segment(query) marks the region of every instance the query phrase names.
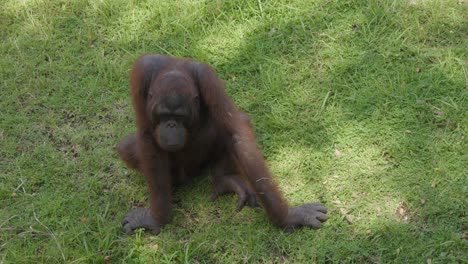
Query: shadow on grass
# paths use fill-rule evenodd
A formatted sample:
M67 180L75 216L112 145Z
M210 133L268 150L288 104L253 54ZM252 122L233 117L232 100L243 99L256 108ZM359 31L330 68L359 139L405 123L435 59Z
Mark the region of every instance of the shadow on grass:
M457 96L464 86L463 78L449 76L424 49L429 47L417 40L406 41L400 37L404 32L399 14L388 6L382 7L373 5L366 12L356 6L344 12L356 11L356 15L332 18L323 13L313 17L287 16L284 22L260 21L248 32L229 59L215 66L226 81L227 88L238 105L251 115L257 131L260 144L273 164L277 161L276 170L286 174L280 176L282 183L304 180L313 169L299 162L300 168L293 173L301 176L297 179L289 178L286 171L278 167L286 165L279 160L295 152L301 153L295 160L305 159L315 161L320 158L327 160L304 186L287 188L289 192L306 189L316 189L315 194L331 207L332 225L336 225L332 241L340 240L336 235L342 233L343 238L357 243L334 245L321 240L326 249L322 256L326 260L338 250L343 260L348 254L354 261L379 262L382 256L394 255L397 260L401 250L412 250L406 241L416 237L416 241L431 239L442 241L463 230L462 188L458 190L453 198L447 197L445 188L435 188L434 183L442 183L450 171L439 172L437 163L450 161L439 156L440 148L434 145L434 140L440 140L443 133L462 135L459 126L460 109L441 111L443 100L461 105L463 100L457 100ZM352 148L355 141L362 145L356 147L356 151L368 149L377 152L363 161L384 168L355 175L363 178L361 187L345 180L358 196L343 195L338 191L319 187L333 175L334 165L342 172L362 160L351 158L342 163L333 161L333 151L335 147ZM346 228L349 214L345 210L354 210L372 217L372 219L359 219L360 223L354 228ZM203 54L196 42L204 39L191 39L192 45L185 48L184 55ZM372 197L369 206L358 205L359 200L369 192L381 198ZM331 45L324 40L335 34L338 27L344 36ZM437 224L449 224L452 233L442 234ZM332 205L337 198L349 206ZM174 41L169 37L158 41L165 44ZM290 195L296 200L303 198L301 193ZM217 32L217 27L212 25L206 31ZM430 256L433 250L428 249L420 253ZM462 153L459 148L448 154L455 155ZM340 227L349 231L346 235L336 229ZM386 211L383 222L379 210ZM463 166L460 159L455 161L456 166ZM430 235L433 230L441 236ZM455 179L459 181L461 175L455 175ZM378 24L384 20L389 24ZM208 59L211 55L201 55Z
M20 114L40 115L53 111L52 115L73 117L59 120L55 126L76 122L63 136L81 144L87 143L66 134L78 131L96 143L90 149L82 148L85 157L99 151L110 169L103 169L102 162L89 159L82 161L78 172L69 167L68 172L78 174L94 168L107 186L122 184L144 189L141 177L120 180L122 166L111 152L121 136L133 130L126 72L134 59L142 53L166 53L179 56L189 56L213 64L226 82L227 89L241 109L251 114L260 144L292 203L306 202L313 195L331 208L331 219L325 228L317 232L305 230L290 236L281 234L268 224L263 213L255 214L250 210L229 217L252 223L252 227L237 227L223 218L198 195L196 191L208 192L207 179L200 180L177 195L183 206L161 240L175 241L164 252L180 252L180 244L187 246L185 254L219 256L231 249L218 244L188 248L188 244L205 241L205 227L196 221L208 221L193 214L197 210L215 219L206 223L207 229L221 237L235 237L230 246L258 261L274 258L280 261L299 260L374 262L398 258L399 252L412 260L450 249L453 233L462 229L464 213L462 186L451 197L446 181L463 179L460 174L449 175L458 166L463 167L462 146L451 146L442 142L445 134L453 143L463 134L460 128L463 98L457 98L464 85L462 75L449 76L439 62L440 54L432 55L426 50L450 44L435 34L428 37L430 44L422 43L406 34L397 7L361 4L319 2L312 4L313 10L291 10L279 19L268 17L268 11L263 11L264 18L251 22L261 11L246 1L231 3L212 2L193 10L186 6L161 5L156 12L144 14L144 22L130 19L132 12L147 12L149 1L134 9L125 9L125 2L30 3L21 19L9 12L2 13L2 20L18 22L36 10L38 24L20 23L22 35L16 30L1 32L5 39L14 38L20 45L15 49L33 79L42 81L51 89L33 91L35 96L25 97L25 104L37 105L35 111ZM227 51L207 48L206 40L227 38L223 29L229 23L238 26L243 22L246 29L242 39ZM128 192L121 186L116 192L122 197L112 203L111 213L97 224L117 224L122 208L128 205L127 197L145 197L140 193ZM412 257L404 254L412 245L428 240L433 248L418 248ZM56 4L71 12L56 20L47 20L56 10ZM305 240L314 242L313 248L306 252L288 246L300 247ZM40 48L44 57L36 58L34 50L28 49L28 42ZM54 77L54 70L61 73L66 66L77 73ZM73 96L74 106L60 100ZM72 183L77 185L94 180L85 178ZM461 30L455 26L440 23L449 30ZM115 228L108 231L117 237L122 234ZM186 15L179 19L174 9ZM69 49L68 42L81 43ZM442 156L441 152L448 150L450 156ZM105 111L109 116L94 115ZM181 224L188 233L179 231ZM4 69L8 75L15 70ZM72 148L74 144L66 144L65 148ZM93 197L102 201L99 193ZM221 203L225 211L231 208ZM278 236L271 239L272 232Z
M262 147L267 150L267 156L278 154L293 145L318 152L323 151L331 154L334 146L351 147L354 139L363 145L356 150L368 147L377 152L375 156L385 164L382 171L373 172L371 168L368 176L371 184L356 187L356 191L365 193L367 188L375 188L375 195L382 194L381 201L376 200L376 210L394 211L395 217L381 222L377 217L369 222L369 227L358 240L367 240L366 249L356 248L354 253L361 254L366 250L373 256L375 243L393 245L392 252L380 253L398 255L405 240L415 236L420 239L450 240L463 232L463 193L462 172L458 168L463 167L462 144L463 132L460 128L461 122L463 98L458 97L465 84L461 71L457 76L448 76L443 63L435 63L440 58L429 54L428 49L434 48L434 43L445 43L440 48L451 43L440 39L436 36L428 36L429 44L405 35L402 20L392 6L379 7L375 4L365 12L356 11L356 18L332 19L318 16L313 18L289 17L287 23L260 23L248 33L232 58L218 66L227 81L227 88L235 86L233 97L244 110L252 113ZM304 30L313 44L304 44L320 55L309 62L297 54L302 52L289 49L302 43L295 41ZM328 29L326 23L337 25L345 30L342 41L336 41L333 47L323 46L323 36L331 35L336 28ZM308 82L302 87L290 87L287 78L297 78L297 69L290 65L300 65L313 72L300 76ZM244 83L245 87L239 87L228 75L248 76L252 81ZM263 91L256 91L251 99L236 98L236 93L241 93L259 86ZM310 88L307 99L310 105L305 106L297 95ZM322 173L334 165L332 161L316 178L316 182L324 182L327 173ZM457 145L436 144L447 134ZM279 113L280 118L272 113L277 106L292 109ZM448 30L459 31L459 20L450 26L443 24ZM439 224L448 225L450 232L442 234ZM339 116L321 113L329 109L340 112ZM452 197L447 197L447 188L457 188ZM331 204L333 197L322 194L326 202ZM443 183L452 180L460 182L452 186ZM292 104L280 99L294 97ZM377 259L363 257L363 261L381 261ZM429 257L433 250L427 249L424 253ZM457 68L456 61L444 62L452 65ZM402 219L409 219L413 224L407 225ZM269 102L267 93L275 99ZM343 222L348 215L341 213ZM333 60L333 55L339 56L340 60ZM434 230L440 237L430 235ZM302 25L316 25L306 29ZM342 168L352 164L343 162ZM443 156L448 146L448 157ZM398 235L405 239L394 240ZM270 138L268 131L275 131ZM346 129L350 130L351 136L346 134ZM297 173L304 176L306 170ZM340 208L331 211L338 214Z

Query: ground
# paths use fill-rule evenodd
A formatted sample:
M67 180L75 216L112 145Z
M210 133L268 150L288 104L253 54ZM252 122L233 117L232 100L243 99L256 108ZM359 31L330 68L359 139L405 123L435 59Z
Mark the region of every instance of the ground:
M468 5L466 1L425 0L397 1L384 0L174 1L88 1L4 0L0 12L0 253L0 263L103 263L431 263L454 263L466 261L468 225L467 216L467 59ZM239 213L235 212L236 196L227 196L210 203L210 178L203 177L176 192L173 220L157 237L140 231L134 236L124 236L120 224L123 215L135 205L147 206L147 189L140 174L127 170L113 149L122 137L136 129L129 94L129 72L132 62L142 53L157 53L193 58L211 64L225 82L227 91L239 107L250 115L262 150L270 167L291 205L320 201L329 208L330 219L321 230L302 229L290 234L284 233L269 222L263 211L246 208Z

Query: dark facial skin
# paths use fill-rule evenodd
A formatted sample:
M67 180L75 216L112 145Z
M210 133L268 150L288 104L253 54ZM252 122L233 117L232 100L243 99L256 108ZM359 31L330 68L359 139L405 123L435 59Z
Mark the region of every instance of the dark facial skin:
M238 195L237 211L247 205L256 208L258 199L271 221L283 230L290 231L300 227L320 228L327 219L327 209L319 203L308 203L295 207L289 206L270 172L258 147L249 118L235 106L225 92L223 84L210 66L188 59L181 59L160 55L143 55L134 62L131 80L131 92L137 123L137 132L124 138L117 148L119 155L128 167L140 171L145 177L149 190L149 208L135 208L125 215L123 222L124 231L130 235L136 228L143 228L157 235L163 226L170 222L172 188L174 184L184 182L200 174L203 167L208 167L214 187L213 201L220 195L233 192Z
M156 141L161 148L167 151L174 152L180 150L185 146L187 138L187 127L190 123L190 109L184 101L187 100L176 94L172 94L163 98L152 107L152 121L155 128L155 133L154 133Z
M147 105L146 109L149 113L154 129L154 136L157 143L162 149L170 152L174 152L183 149L187 142L189 129L193 121L193 111L199 110L198 92L192 81L186 77L183 73L177 70L172 70L156 78L149 87Z

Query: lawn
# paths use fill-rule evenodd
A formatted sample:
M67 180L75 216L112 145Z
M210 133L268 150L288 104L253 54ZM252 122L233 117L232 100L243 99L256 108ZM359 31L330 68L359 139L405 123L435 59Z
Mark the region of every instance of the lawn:
M0 16L0 263L373 263L468 263L468 181L467 124L468 1L463 0L391 0L165 1L107 0L93 1L1 0ZM291 205L319 201L329 208L329 220L321 230L301 229L291 234L283 232L268 221L264 211L247 208L235 213L237 196L227 195L212 203L209 198L212 190L210 177L202 177L175 191L173 220L157 237L141 231L130 237L121 232L121 218L135 205L148 206L147 189L141 175L126 168L116 155L115 147L124 136L136 130L129 92L129 71L134 60L143 53L157 53L194 58L212 65L225 83L227 91L237 105L251 116L259 144L270 167Z

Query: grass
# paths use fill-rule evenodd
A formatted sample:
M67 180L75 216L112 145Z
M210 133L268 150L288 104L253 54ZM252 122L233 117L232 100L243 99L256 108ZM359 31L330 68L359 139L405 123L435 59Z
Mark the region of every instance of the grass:
M88 1L4 0L0 13L0 226L0 263L272 263L462 263L467 261L468 158L466 149L467 117L467 23L468 5L466 1L421 0L395 1L386 0L204 1ZM128 237L121 232L120 221L133 204L147 205L147 190L141 176L126 169L116 156L114 146L127 134L136 129L128 89L128 75L131 64L141 53L158 53L195 58L213 65L225 81L228 92L239 107L251 115L262 151L292 205L319 200L329 208L330 219L321 230L302 229L292 234L284 234L267 220L264 212L247 209L235 214L236 196L225 196L215 203L208 201L212 186L206 177L176 191L173 220L157 237L141 232Z

